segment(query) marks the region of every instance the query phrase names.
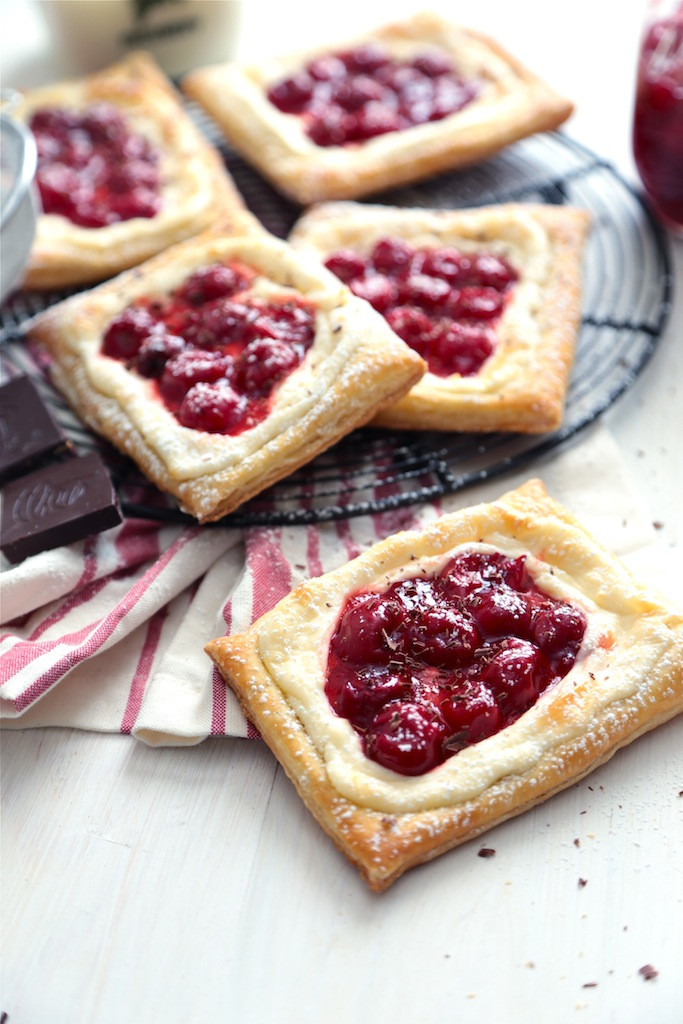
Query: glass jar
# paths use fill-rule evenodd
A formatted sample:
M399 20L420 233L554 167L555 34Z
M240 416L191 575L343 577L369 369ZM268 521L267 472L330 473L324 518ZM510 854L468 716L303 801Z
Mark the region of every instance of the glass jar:
M645 190L655 211L664 224L678 233L683 233L683 1L650 0L639 53L633 128L633 150L635 162Z

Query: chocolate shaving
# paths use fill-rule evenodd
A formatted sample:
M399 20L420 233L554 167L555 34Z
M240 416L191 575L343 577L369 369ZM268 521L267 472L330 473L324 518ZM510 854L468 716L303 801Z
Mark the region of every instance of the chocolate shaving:
M659 972L650 964L646 964L639 968L639 973L646 981L651 980L657 977Z
M488 858L492 857L496 854L496 850L492 848L482 847L478 852L477 856L484 858Z
M390 650L395 651L399 648L399 643L389 636L385 629L381 629L382 635L386 644Z

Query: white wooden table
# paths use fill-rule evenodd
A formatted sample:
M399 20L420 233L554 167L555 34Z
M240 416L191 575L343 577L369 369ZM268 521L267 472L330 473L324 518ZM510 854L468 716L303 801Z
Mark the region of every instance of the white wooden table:
M2 964L0 1004L12 1024L214 1024L305 1024L359 1022L399 1024L433 1020L471 1024L589 1021L604 1024L678 1024L683 1018L683 795L683 718L644 737L585 780L532 811L407 876L383 896L371 895L311 819L266 748L260 742L212 740L190 749L150 749L130 738L52 729L2 735ZM578 0L561 8L538 0L481 0L471 11L446 3L430 4L495 35L578 105L568 131L633 177L629 133L640 2L615 5ZM681 288L667 333L648 368L606 418L670 557L674 575L681 527L683 416L683 294ZM344 37L364 25L416 9L411 3L276 4L250 0L244 6L240 56ZM48 81L54 67L36 3L2 0L3 85ZM683 276L683 241L673 251L679 284ZM638 970L650 963L659 973L649 981ZM496 849L495 857L479 858L482 844Z

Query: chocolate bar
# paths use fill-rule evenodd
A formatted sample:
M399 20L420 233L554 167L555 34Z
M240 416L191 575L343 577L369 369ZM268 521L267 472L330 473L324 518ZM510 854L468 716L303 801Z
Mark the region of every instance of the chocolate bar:
M9 482L2 488L2 505L0 515L0 548L11 563L16 563L31 555L74 542L119 524L122 519L111 480L99 455L93 453L43 465L30 473Z
M20 376L0 386L0 482L30 469L37 463L51 455L67 444L67 439L43 401L33 381L28 376Z

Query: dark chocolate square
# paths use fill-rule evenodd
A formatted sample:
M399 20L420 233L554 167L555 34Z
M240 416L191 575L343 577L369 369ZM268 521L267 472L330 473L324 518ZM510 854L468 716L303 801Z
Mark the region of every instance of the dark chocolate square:
M31 555L80 540L118 524L122 519L110 477L99 455L92 453L42 466L30 473L7 483L2 490L2 504L0 512L0 548L10 562L16 563Z

